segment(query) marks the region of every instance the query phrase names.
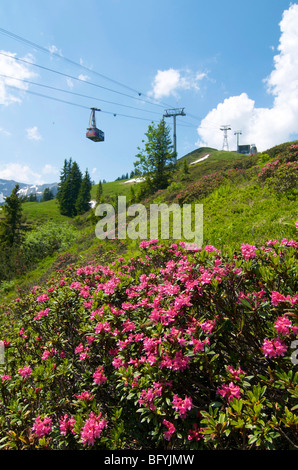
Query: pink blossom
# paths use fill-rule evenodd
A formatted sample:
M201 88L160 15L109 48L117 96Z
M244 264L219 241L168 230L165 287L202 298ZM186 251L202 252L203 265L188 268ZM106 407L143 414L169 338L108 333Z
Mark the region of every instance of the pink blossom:
M255 258L256 254L256 247L252 245L246 244L241 244L241 251L244 258L246 260L250 259Z
M27 367L21 368L18 369L18 373L23 377L29 377L31 375L32 371L31 367L29 366L25 366Z
M172 435L175 431L175 425L170 422L164 419L163 422L164 425L167 426L168 430L164 432L164 438L169 441L170 440Z
M179 398L177 394L175 394L172 401L173 405L172 407L178 412L180 417L183 418L185 418L188 410L191 410L192 406L192 399L189 397L185 396L185 399Z
M37 297L37 302L47 302L45 301L49 300L49 296L47 294L43 294Z
M104 368L102 365L101 367L99 366L96 370L93 375L94 381L97 385L101 385L101 384L106 382L107 381L107 377L104 374Z
M240 381L240 379L239 375L244 374L245 374L243 370L239 367L236 371L236 369L233 369L233 367L229 365L230 366L227 366L228 371L230 372L233 377L234 380L239 381Z
M34 318L34 320L40 320L43 316L47 316L49 312L49 308L45 308L47 309L42 310L39 312L37 314Z
M279 317L278 317L274 325L274 326L276 329L277 333L279 333L283 335L288 335L293 326L291 321L290 321L286 315L280 317Z
M101 436L103 429L107 427L107 422L105 418L102 418L102 414L101 411L97 417L93 412L90 412L89 417L86 421L81 431L81 437L83 444L92 445L92 447L95 443L95 440Z
M286 297L282 294L281 294L276 291L272 291L271 296L271 302L273 306L278 306L279 303L285 301L286 301Z
M79 395L75 395L76 398L83 401L91 401L94 397L94 395L91 395L89 391L84 391L86 392L83 392Z
M60 434L65 435L69 432L70 432L73 434L75 434L74 427L75 423L75 419L73 417L69 417L66 413L64 416L60 418L59 423Z
M194 440L198 441L200 440L202 436L201 429L198 430L197 428L197 424L195 422L194 427L194 429L188 431L188 440Z
M285 353L287 349L287 346L281 342L277 337L276 339L272 340L264 339L262 350L265 356L272 357L280 356L284 356Z
M50 433L52 428L52 421L51 417L47 417L41 418L39 415L36 419L35 417L33 428L32 426L32 431L34 431L37 438L40 438Z
M10 381L11 380L11 376L9 375L2 375L1 377L2 381Z
M230 401L234 398L240 399L240 388L232 382L230 382L229 385L225 384L222 385L222 387L217 389L217 393L228 399L228 401Z

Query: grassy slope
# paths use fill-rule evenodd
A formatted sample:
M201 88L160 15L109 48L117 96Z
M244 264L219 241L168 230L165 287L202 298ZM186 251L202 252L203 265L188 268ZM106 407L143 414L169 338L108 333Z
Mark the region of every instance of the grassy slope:
M298 209L296 200L290 201L284 197L278 198L267 189L261 188L254 178L243 179L235 183L229 181L204 199L195 202L203 203L204 215L204 244L211 244L221 249L227 246L233 249L239 248L241 243L264 243L271 238L295 238L296 232L294 224L298 214ZM58 253L40 262L36 269L28 273L11 283L11 289L0 290L0 296L8 299L16 295L18 288L25 289L46 280L53 270L65 267L69 263L85 264L93 260L109 260L112 251L118 254L128 252L135 255L137 251L139 240L133 241L101 241L96 238L94 231L94 226L87 215L78 218L74 221L60 215L57 204L55 200L42 203L27 203L23 206L28 225L40 225L50 220L54 221L58 225L62 223L74 223L78 232L78 237L75 243L64 253ZM187 181L182 180L180 170L172 177L175 182L181 180L181 184L185 185L199 180L203 176L224 169L231 168L240 162L244 167L251 158L257 159L257 157L247 157L233 152L223 152L208 148L204 148L193 151L178 161L182 162L184 158L189 163L209 153L210 157L206 160L194 165L189 165L190 173ZM109 197L115 195L128 195L132 184L123 184L123 181L103 183L103 197ZM158 202L169 199L169 189L158 193ZM275 147L272 151L272 157L276 158L279 149ZM92 189L92 199L96 193L96 185ZM286 143L279 148L283 151Z

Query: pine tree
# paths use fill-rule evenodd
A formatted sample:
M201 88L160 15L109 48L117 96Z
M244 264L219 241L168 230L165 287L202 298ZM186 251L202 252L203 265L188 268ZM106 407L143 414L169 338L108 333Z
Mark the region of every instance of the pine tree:
M47 189L46 187L43 193L42 199L41 200L42 202L54 199L54 195L52 191L48 186Z
M102 183L100 179L98 186L97 187L96 198L96 202L98 203L100 202L103 191Z
M22 203L21 199L18 195L19 185L17 184L12 191L10 196L6 197L4 206L2 210L3 216L0 227L0 242L2 248L6 246L10 247L20 245L22 240L23 223L22 222Z
M76 202L75 206L77 215L78 214L82 214L88 211L90 208L91 193L92 183L87 169L85 173L85 174L82 180L82 181Z
M77 163L73 161L70 172L65 182L63 183L59 197L60 214L70 217L77 215L76 204L82 181L82 174Z
M58 185L57 193L56 198L57 198L59 202L62 194L63 186L66 182L71 170L72 166L72 160L71 158L68 160L64 159L64 164L60 177L60 181Z

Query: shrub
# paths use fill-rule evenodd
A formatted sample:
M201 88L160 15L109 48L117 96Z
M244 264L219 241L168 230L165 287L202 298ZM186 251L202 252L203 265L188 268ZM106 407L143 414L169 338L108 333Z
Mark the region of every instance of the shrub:
M122 257L107 265L90 265L58 273L45 287L35 286L30 294L17 300L2 312L1 319L6 361L0 376L0 442L3 449L139 449L143 448L190 449L289 449L297 447L297 416L298 374L295 370L292 345L297 333L297 271L298 241L282 239L269 241L265 246L242 245L237 252L223 253L210 244L194 252L187 250L184 243L164 245L155 240L141 242L142 255L126 260Z

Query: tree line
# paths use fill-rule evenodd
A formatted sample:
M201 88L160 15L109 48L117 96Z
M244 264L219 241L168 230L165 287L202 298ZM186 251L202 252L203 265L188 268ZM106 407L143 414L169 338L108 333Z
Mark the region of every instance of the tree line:
M87 168L84 175L80 170L78 164L70 158L69 160L65 159L63 168L60 176L60 180L56 197L58 201L60 213L65 216L72 217L85 213L90 209L92 182Z

